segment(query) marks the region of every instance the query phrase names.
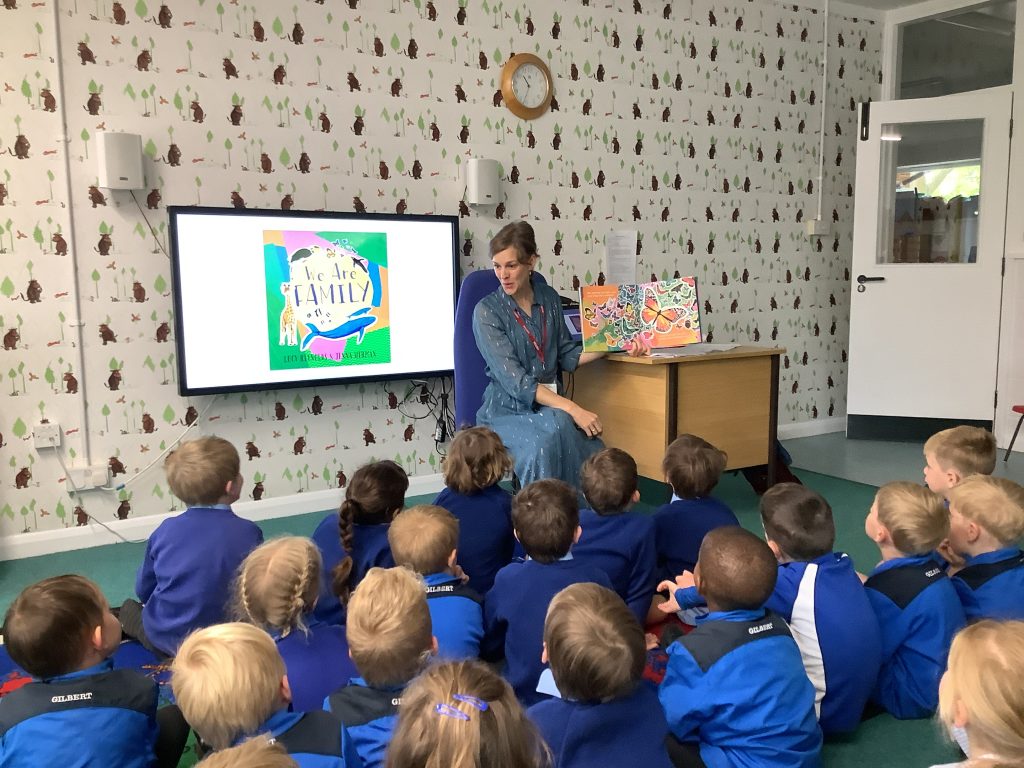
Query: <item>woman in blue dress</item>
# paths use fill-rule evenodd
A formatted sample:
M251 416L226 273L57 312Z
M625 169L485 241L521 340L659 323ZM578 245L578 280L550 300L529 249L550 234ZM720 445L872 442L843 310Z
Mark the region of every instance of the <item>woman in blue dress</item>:
M604 353L582 353L582 346L572 339L564 323L560 298L554 288L533 280L533 271L538 258L533 228L523 220L505 226L490 242L490 254L500 288L477 303L472 317L475 340L485 362L489 381L476 422L497 432L514 459L515 471L522 485L544 478L558 478L578 487L578 472L584 460L604 446L600 438L603 430L600 418L564 396L561 375L602 357ZM639 355L650 352L644 344L636 345L629 353Z

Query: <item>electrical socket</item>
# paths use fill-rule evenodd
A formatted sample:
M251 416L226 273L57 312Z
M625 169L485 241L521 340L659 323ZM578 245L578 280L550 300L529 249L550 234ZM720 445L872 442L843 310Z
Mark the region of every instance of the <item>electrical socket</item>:
M105 464L95 464L84 467L74 467L69 469L66 484L68 492L72 494L75 492L75 487L82 491L90 490L109 485L109 467Z
M56 422L40 422L33 427L33 441L34 447L38 450L45 448L57 448L60 446L62 437L60 424Z
M814 218L806 221L806 231L808 236L813 237L820 237L829 235L831 232L831 222L825 219L820 219Z

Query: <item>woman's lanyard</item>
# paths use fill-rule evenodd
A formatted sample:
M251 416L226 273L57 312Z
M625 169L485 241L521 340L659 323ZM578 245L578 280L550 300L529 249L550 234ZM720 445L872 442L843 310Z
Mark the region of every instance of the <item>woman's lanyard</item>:
M529 329L521 315L521 311L517 308L513 308L514 316L517 322L523 330L534 349L543 367L545 363L545 351L547 331L545 319L545 313L544 306L540 305L542 332L541 342L539 344L533 332Z

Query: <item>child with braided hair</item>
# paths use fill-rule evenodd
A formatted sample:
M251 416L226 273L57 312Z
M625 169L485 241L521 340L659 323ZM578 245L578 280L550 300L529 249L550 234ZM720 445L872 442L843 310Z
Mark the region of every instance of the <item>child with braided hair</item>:
M234 613L236 618L262 628L272 636L285 663L291 687L293 711L300 712L322 709L323 699L357 673L350 658L344 627L322 623L313 614L320 588L321 557L315 544L309 538L289 536L271 540L250 553L239 569L234 592Z
M387 538L388 529L393 518L404 506L409 480L403 468L391 460L371 461L356 470L349 482L344 499L337 513L330 514L321 521L312 537L322 556L320 596L315 613L316 618L328 624L344 624L347 595L352 591L371 567L389 568L395 566Z

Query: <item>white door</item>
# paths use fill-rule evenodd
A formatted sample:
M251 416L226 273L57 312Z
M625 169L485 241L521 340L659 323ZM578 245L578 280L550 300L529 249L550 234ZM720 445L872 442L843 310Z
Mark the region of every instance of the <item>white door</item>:
M990 422L994 415L1010 134L1011 95L1008 86L956 96L862 104L857 149L848 386L848 433L879 416Z

